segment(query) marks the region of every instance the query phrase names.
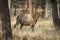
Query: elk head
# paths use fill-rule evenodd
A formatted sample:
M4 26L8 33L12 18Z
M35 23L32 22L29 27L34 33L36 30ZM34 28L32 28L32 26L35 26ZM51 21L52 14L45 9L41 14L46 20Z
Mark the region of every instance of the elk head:
M44 10L40 7L38 6L39 7L35 7L35 13L32 14L33 18L35 18L37 20L41 14L42 14Z
M35 8L35 12L38 13L40 13L41 14L44 10L40 7L39 6Z

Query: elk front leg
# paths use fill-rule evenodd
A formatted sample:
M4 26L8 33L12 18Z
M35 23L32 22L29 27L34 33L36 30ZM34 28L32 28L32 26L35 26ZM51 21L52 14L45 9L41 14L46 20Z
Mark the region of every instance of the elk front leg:
M34 27L36 23L35 21L30 24L31 26L32 31L34 31Z
M21 24L20 29L21 30L22 30L23 24Z

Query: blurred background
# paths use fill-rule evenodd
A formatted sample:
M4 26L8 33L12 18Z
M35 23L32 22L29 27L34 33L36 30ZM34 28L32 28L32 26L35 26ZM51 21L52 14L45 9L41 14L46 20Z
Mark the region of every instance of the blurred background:
M0 2L1 7L0 5L0 40L60 40L60 0L4 0L6 1L2 0ZM32 31L31 25L26 26L24 23L28 24L26 23L28 23L29 20L29 23L32 19L33 19L33 20L34 22L31 22L31 24L34 24L34 30ZM20 29L22 22L23 24L22 30ZM26 21L27 18L28 21L26 22L23 22ZM42 9L43 11L44 12L41 11ZM30 15L31 12L32 15ZM36 19L36 21L35 21L34 20ZM33 23L36 22L35 24ZM13 27L16 26L15 28ZM21 20L21 24L20 22Z

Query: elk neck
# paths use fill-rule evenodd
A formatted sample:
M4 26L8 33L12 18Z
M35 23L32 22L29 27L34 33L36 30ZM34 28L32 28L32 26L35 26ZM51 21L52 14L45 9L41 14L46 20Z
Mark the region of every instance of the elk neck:
M39 18L40 14L36 13L33 13L31 14L34 20L37 20Z

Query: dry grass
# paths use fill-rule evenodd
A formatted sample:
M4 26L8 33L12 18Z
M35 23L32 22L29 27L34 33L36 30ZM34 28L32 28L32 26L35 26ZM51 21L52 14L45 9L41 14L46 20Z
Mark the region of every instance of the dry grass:
M13 10L12 12L11 17L11 25L12 29L13 39L11 40L60 40L60 30L59 32L55 30L57 29L54 27L52 19L45 19L39 18L34 28L34 31L32 33L30 26L23 26L22 30L20 30L20 25L18 25L15 29L13 28L16 21L16 17L12 15L13 14ZM18 13L19 13L19 12L18 11Z
M59 34L56 30L55 32L55 28L52 21L50 20L51 21L45 20L46 21L42 20L44 21L38 21L34 28L34 31L32 32L30 27L28 26L24 26L21 31L19 28L19 27L13 30L13 36L14 40L16 39L17 40L60 40L60 32Z

